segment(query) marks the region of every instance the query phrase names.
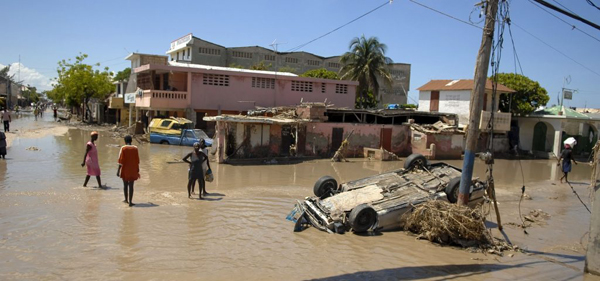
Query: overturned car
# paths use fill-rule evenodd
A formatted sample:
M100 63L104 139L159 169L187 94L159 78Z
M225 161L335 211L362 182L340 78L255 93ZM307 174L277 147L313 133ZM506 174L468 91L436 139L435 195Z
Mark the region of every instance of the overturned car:
M423 155L413 154L407 158L403 169L388 172L338 185L335 179L329 176L322 177L315 183L314 190L315 195L297 203L287 218L296 223L294 231L300 231L309 225L321 230L333 233L343 233L351 230L356 233L374 230L390 230L401 226L401 216L417 205L430 200L446 200L452 203L457 202L461 175L461 170L446 163L429 163ZM470 189L469 206L475 206L483 202L486 186L484 182L474 179L471 184Z

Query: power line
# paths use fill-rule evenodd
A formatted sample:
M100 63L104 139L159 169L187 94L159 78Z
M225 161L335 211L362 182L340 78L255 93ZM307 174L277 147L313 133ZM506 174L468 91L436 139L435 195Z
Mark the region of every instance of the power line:
M328 32L316 38L298 46L290 49L289 48L288 52L296 51L306 46L311 43L320 39L344 27L360 19L377 10L381 8L389 3L391 4L393 0L388 0L390 1L385 1L384 3L377 7L352 20Z
M556 11L563 14L580 21L589 25L599 30L600 30L600 26L575 14L561 9L555 6L554 6L543 0L533 0L536 2L546 7Z
M599 39L588 33L580 29L576 26L572 24L571 24L552 13L547 10L536 4L531 0L529 0L530 3L535 6L542 10L561 21L566 24L570 26L572 29L576 29L577 30L597 41L600 42L600 39Z
M600 10L600 7L596 6L591 0L586 0L587 3L592 6L595 7L595 8Z
M557 4L565 9L570 12L574 14L576 14L576 13L569 9L565 6L563 5L559 2L555 0L552 1L556 3L557 3Z
M520 29L536 39L544 44L562 55L567 58L586 69L595 74L599 76L600 76L600 73L597 72L579 62L567 55L561 51L552 46L544 41L538 37L529 32L520 26L514 23L511 24L513 24Z
M414 0L408 0L418 5L433 11L443 15L450 18L458 21L473 27L484 30L483 29L482 27L481 27L466 21L460 19L453 16L440 11L425 5Z

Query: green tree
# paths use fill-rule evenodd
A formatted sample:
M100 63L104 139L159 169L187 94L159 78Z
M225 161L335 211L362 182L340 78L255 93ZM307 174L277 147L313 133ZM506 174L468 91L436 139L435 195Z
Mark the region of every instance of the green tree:
M91 98L105 99L113 89L112 76L107 67L102 70L94 69L94 67L100 67L99 63L92 65L85 64L84 61L89 55L80 53L80 55L75 57L74 63L71 59L58 62L58 75L54 87L49 95L54 100L64 100L67 105L78 106L83 102L86 112L86 116L91 113L88 104ZM91 122L91 118L84 118Z
M297 71L297 69L292 67L286 66L282 67L281 67L277 70L280 72L296 73Z
M128 81L129 78L131 74L131 68L128 67L121 71L117 72L117 73L113 79L113 81L120 82Z
M36 103L40 100L40 96L37 92L37 91L36 87L34 87L28 86L26 90L22 91L22 96L26 99L28 104L32 102L35 103Z
M502 112L510 112L514 114L523 115L531 113L539 106L545 105L549 102L550 98L548 95L546 90L536 81L534 81L523 75L512 73L500 73L496 75L498 83L506 86L516 91L516 92L512 94L512 103L511 100L511 95L508 94L500 96L500 103L499 107ZM490 77L491 80L494 77Z
M267 66L264 61L260 61L259 63L255 64L250 67L251 70L269 70L272 66L273 65L269 63Z
M365 94L361 96L356 98L355 105L356 108L373 108L377 107L378 102L374 94L373 93L372 89L369 89Z
M391 59L385 56L387 46L379 42L378 38L374 37L367 38L363 35L359 38L357 37L351 40L349 47L350 51L345 53L340 59L340 63L343 65L341 71L341 78L360 82L357 88L357 100L358 108L367 106L366 104L358 103L359 98L364 101L368 100L367 94L369 90L372 90L376 99L379 98L379 92L380 86L377 80L377 76L381 77L387 86L391 88L392 79L388 69L388 64L392 63Z
M299 76L304 77L309 77L327 79L339 80L339 77L337 73L333 71L330 71L324 68L319 68L321 69L316 69L307 71Z

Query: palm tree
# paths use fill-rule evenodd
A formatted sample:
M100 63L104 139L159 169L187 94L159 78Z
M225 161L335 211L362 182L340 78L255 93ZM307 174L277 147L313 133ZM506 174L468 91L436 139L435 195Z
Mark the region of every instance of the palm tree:
M379 90L380 86L377 80L377 76L381 77L386 84L391 88L392 78L386 65L393 63L391 59L385 56L387 46L379 41L377 37L366 38L363 34L360 38L356 37L351 40L349 47L350 51L345 53L340 59L340 62L343 66L340 72L342 79L347 79L360 82L357 88L357 100L361 97L365 99L369 90L372 90L380 101Z

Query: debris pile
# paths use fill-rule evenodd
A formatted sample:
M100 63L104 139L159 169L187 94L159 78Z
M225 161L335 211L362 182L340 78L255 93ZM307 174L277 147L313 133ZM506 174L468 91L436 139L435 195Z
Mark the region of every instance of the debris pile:
M494 240L485 227L485 217L480 208L470 209L472 208L437 200L432 200L416 207L411 213L407 213L403 218L403 228L417 234L419 238L425 239L442 244L455 245L459 245L465 247L470 247L477 246L486 248L495 244Z
M431 134L451 134L464 133L464 132L459 130L456 126L445 123L441 121L439 121L433 124L420 124L410 123L410 127L414 130L422 133Z
M25 150L33 151L37 151L41 150L37 147L33 146L29 147Z

